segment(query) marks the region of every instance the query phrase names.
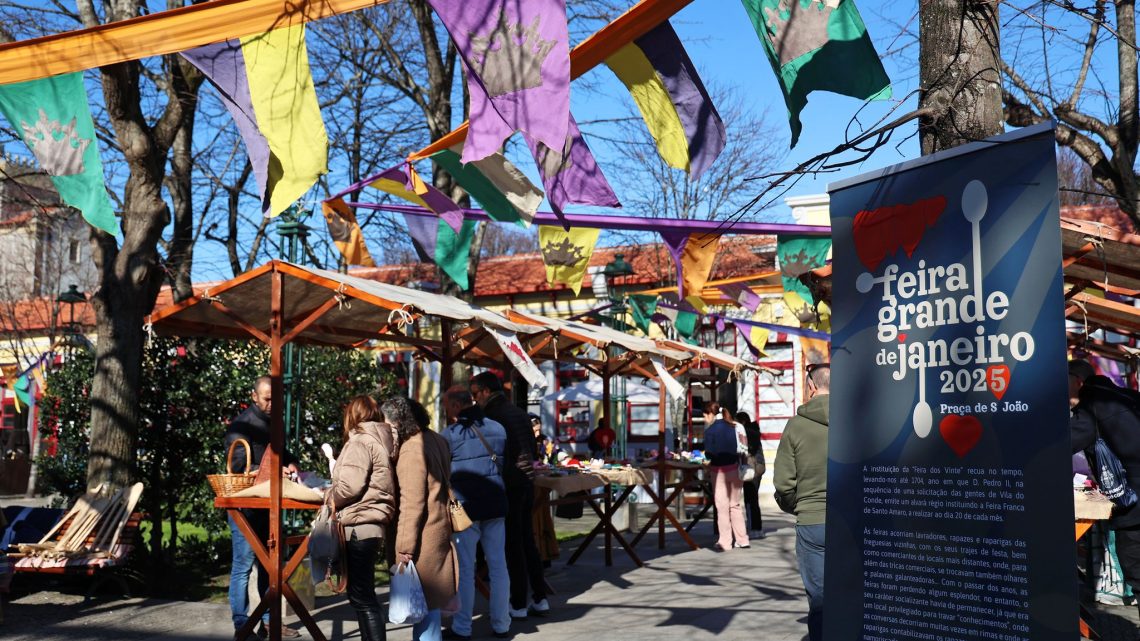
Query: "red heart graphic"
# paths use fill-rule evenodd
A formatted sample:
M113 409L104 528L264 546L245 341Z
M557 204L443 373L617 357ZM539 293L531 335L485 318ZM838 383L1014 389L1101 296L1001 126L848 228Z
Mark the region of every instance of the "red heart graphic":
M941 435L951 448L959 457L963 457L973 449L980 439L982 432L982 426L979 420L973 415L959 415L951 414L943 417L939 425Z
M1001 400L1008 389L1010 377L1010 370L1008 366L1004 365L990 365L986 370L986 378L988 387L998 400Z
M940 195L910 204L888 206L858 212L853 222L853 232L857 255L867 269L873 271L888 256L902 247L909 258L913 254L924 234L926 228L933 225L946 208L948 199Z
M907 338L907 334L903 333L899 333L901 334L898 334L898 340L900 343L905 342L906 338Z

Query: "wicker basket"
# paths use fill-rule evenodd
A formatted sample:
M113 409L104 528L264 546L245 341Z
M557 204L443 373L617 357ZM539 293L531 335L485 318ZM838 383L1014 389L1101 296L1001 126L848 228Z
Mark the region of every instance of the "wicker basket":
M218 497L226 497L245 489L253 485L256 477L256 472L250 471L252 461L249 443L243 439L236 439L229 447L226 457L226 465L227 473L207 475L207 480ZM246 460L245 473L232 473L232 457L235 447L240 444L244 446Z

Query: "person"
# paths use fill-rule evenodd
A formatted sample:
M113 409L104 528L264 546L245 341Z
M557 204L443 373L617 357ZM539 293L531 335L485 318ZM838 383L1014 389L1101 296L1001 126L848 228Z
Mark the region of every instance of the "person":
M587 442L588 447L591 452L591 458L604 458L616 439L616 435L613 429L608 426L605 418L601 418L598 422L596 429L591 432L588 437Z
M492 631L497 638L508 638L510 625L509 606L510 588L505 555L505 518L507 514L507 497L501 469L505 453L507 437L505 428L497 422L486 418L465 387L455 386L444 394L444 409L450 425L441 433L449 445L451 460L451 487L456 499L462 504L472 523L466 530L453 534L459 565L459 587L460 605L444 638L471 639L475 586L476 546L482 544L490 581L489 609Z
M501 380L493 372L485 371L471 378L469 388L474 399L482 408L486 416L504 426L508 436L504 461L504 478L508 500L508 511L506 525L506 554L511 587L510 617L524 620L530 611L541 616L549 611L542 565L535 541L531 514L534 502L534 485L526 470L535 460L535 442L530 421L525 411L511 403L505 396Z
M414 562L421 582L428 610L427 616L413 625L412 636L414 641L442 641L441 608L448 605L457 592L457 563L452 544L452 531L449 510L450 449L446 440L428 428L430 421L426 410L418 403L403 397L390 397L380 406L384 420L396 427L400 445L396 466L396 476L398 491L398 511L395 544L396 562L401 563Z
M718 538L716 548L721 551L733 548L750 548L742 508L743 485L740 479L739 468L740 463L739 442L735 426L725 418L720 404L714 401L705 403L703 410L706 426L704 439L705 453L709 460L714 492Z
M744 502L747 509L747 520L751 539L765 539L761 509L759 503L759 485L761 480L758 476L752 480L744 482L743 487ZM744 411L737 411L736 416L737 422L743 425L746 437L748 456L754 457L758 460L762 460L763 455L759 425Z
M335 466L328 498L344 526L344 545L348 600L356 613L362 641L384 641L386 637L386 615L375 594L375 568L384 544L384 531L396 512L396 490L391 455L395 448L390 427L383 423L379 407L374 399L365 394L351 399L344 410L342 450Z
M1116 386L1108 377L1096 374L1092 365L1083 359L1073 359L1068 366L1070 397L1077 399L1069 420L1073 453L1082 452L1091 448L1099 435L1125 468L1127 485L1135 491L1140 488L1140 393ZM1115 534L1116 555L1119 560L1125 582L1135 591L1140 590L1140 502L1126 508L1115 506L1109 524Z
M259 467L270 440L270 415L272 404L271 377L263 376L255 380L251 394L251 404L231 420L224 437L224 447L227 454L231 445L240 438L249 444L251 469ZM235 632L247 624L250 604L248 594L249 580L256 558L253 548L232 517L227 514L231 535L232 562L228 597ZM269 529L268 511L264 509L241 509L243 514L254 532L263 542L268 539ZM245 473L245 450L241 446L234 449L232 469L234 473ZM282 455L283 470L292 474L297 474L296 458L286 450ZM259 566L258 579L258 594L264 595L268 588L268 573ZM269 612L266 608L258 634L262 637L266 636L269 622ZM284 625L281 632L284 638L297 638L301 633Z
M777 451L774 474L775 498L778 506L785 512L796 514L796 555L802 580L809 599L808 629L810 641L820 641L822 637L824 590L824 562L830 369L829 364L810 364L807 368L807 390L809 399L786 424Z

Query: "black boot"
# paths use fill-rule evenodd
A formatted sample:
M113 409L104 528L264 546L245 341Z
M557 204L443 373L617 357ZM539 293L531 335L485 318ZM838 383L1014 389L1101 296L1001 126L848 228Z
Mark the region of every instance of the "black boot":
M362 641L386 641L386 622L381 612L367 611L356 611L357 618Z

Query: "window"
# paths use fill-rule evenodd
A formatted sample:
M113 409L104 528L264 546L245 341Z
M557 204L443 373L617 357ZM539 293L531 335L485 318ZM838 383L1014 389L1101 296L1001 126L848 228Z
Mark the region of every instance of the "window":
M78 264L80 261L80 245L78 240L69 240L68 257L69 262L73 264Z

